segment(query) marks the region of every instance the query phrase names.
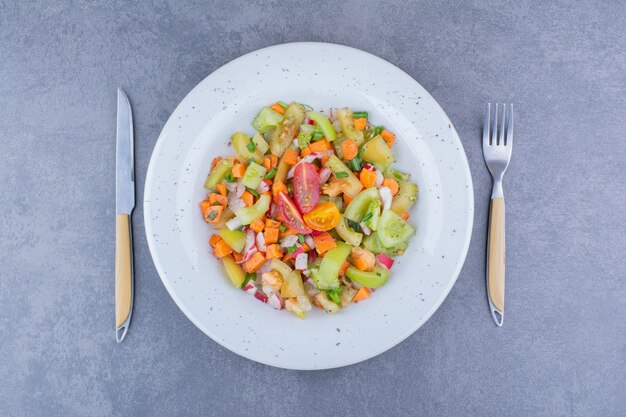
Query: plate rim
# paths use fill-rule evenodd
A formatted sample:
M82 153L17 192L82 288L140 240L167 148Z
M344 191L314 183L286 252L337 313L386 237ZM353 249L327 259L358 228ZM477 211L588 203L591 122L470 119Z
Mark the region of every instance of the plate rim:
M466 152L460 137L453 124L443 109L428 90L421 85L415 78L394 64L369 52L356 48L339 44L327 42L289 42L274 45L254 50L240 56L215 69L194 86L182 99L171 113L162 128L151 153L145 178L143 204L144 228L151 258L161 281L176 305L183 313L199 330L221 346L242 357L252 361L277 368L293 370L321 370L341 368L371 359L397 346L422 327L440 307L456 283L467 258L474 225L474 191L473 180ZM403 334L391 340L379 349L360 356L356 355L340 365L334 365L315 367L297 367L285 366L270 360L265 360L254 357L223 340L199 322L194 315L185 306L174 291L170 283L162 277L166 274L157 254L156 242L152 239L153 231L153 226L149 210L151 206L150 200L152 184L155 179L156 161L155 156L165 140L165 131L170 123L172 115L176 114L187 100L200 85L206 82L215 73L226 68L247 57L262 52L295 46L295 47L325 47L345 49L362 54L391 66L405 75L422 88L430 97L435 109L449 124L451 133L458 144L462 158L463 172L467 181L466 194L469 209L465 214L468 226L463 239L462 252L455 266L453 274L454 278L444 287L440 297L433 304L426 314Z

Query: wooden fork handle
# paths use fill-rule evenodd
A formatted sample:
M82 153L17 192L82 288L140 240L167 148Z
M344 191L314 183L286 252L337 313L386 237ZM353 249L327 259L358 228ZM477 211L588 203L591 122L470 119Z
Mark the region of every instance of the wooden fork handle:
M505 206L503 197L496 197L491 199L490 209L488 239L487 256L487 284L488 294L492 316L498 326L502 326L504 311L505 279Z
M116 217L116 239L115 274L115 302L116 336L119 343L124 337L128 327L132 310L133 288L132 237L130 215L126 214L118 214Z

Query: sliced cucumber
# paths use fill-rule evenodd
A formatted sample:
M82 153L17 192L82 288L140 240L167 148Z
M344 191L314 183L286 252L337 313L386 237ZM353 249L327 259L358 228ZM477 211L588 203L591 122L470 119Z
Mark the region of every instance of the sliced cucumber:
M417 184L410 182L400 182L398 194L393 198L391 206L391 210L399 214L401 214L408 211L415 202L417 198L418 194L418 188Z
M229 172L233 165L232 157L228 159L223 159L219 161L211 172L208 176L204 186L208 189L215 190L217 184L220 183Z
M380 199L378 189L374 187L371 187L360 192L354 197L350 203L346 208L344 214L345 218L358 223L360 222L372 202Z
M305 109L301 104L294 102L290 103L285 112L284 119L269 131L269 143L272 154L281 157L287 148L296 136L298 130L305 117Z
M218 233L234 251L240 253L244 248L246 240L246 234L239 230L231 230L227 227L222 227Z
M300 296L304 296L305 292L303 283L300 272L301 271L293 270L285 276L281 289L280 293L281 297L286 298L290 298Z
M251 223L255 220L261 218L269 209L270 202L270 198L267 194L262 194L259 198L256 203L251 206L241 208L236 211L236 215L243 225L247 225Z
M383 172L383 176L386 178L392 178L396 180L400 183L403 182L408 181L410 175L406 173L404 173L391 167L386 167Z
M248 146L251 142L250 137L248 134L241 132L236 132L231 138L232 145L240 159L247 162L251 159L262 165L264 157L263 153L257 148L253 151L248 150Z
M334 176L340 181L342 191L349 196L353 198L362 190L363 186L359 180L347 166L336 156L332 155L325 164L332 171Z
M265 140L263 136L259 133L255 133L252 138L252 141L260 152L264 155L269 149L269 145Z
M241 266L235 263L234 259L230 256L226 256L221 258L223 266L229 279L230 279L234 286L240 288L246 278L246 273Z
M391 210L383 210L378 227L378 237L383 246L388 247L386 248L392 247L408 240L415 233L415 229L398 214Z
M383 267L375 266L373 271L370 272L362 271L354 267L349 267L346 271L346 276L355 282L363 286L370 288L377 288L385 284L388 279L390 275L390 271Z
M343 133L346 138L354 140L359 147L364 141L364 137L363 132L355 129L354 126L353 114L351 109L345 108L337 110L337 118L339 121Z
M404 251L408 248L408 242L402 242L399 244L389 248L384 247L380 241L378 237L378 233L374 231L370 236L366 236L363 240L363 246L367 249L376 254L384 253L391 257L402 255Z
M261 165L260 165L255 162L251 162L247 168L242 179L242 184L247 187L254 189L256 189L262 180L267 171L267 169Z
M378 135L371 140L365 143L362 148L363 150L363 160L384 166L391 164L394 160L392 153L386 142L382 137L383 136Z
M311 120L315 121L317 125L323 133L325 138L330 142L334 141L336 138L336 132L328 117L321 113L311 111L306 114Z
M346 242L353 246L358 247L363 239L363 234L355 231L348 227L345 219L343 215L342 215L335 229L340 237Z
M252 122L252 126L259 132L264 133L272 127L275 126L283 120L283 115L279 114L269 107L263 107Z
M327 252L323 258L319 268L319 270L311 270L317 289L323 290L337 288L339 285L338 277L340 268L351 252L351 246L343 242L337 242L337 246Z
M363 220L366 225L373 231L377 230L380 218L381 212L381 204L380 200L376 199L376 200L372 201L369 206L363 218L367 220Z

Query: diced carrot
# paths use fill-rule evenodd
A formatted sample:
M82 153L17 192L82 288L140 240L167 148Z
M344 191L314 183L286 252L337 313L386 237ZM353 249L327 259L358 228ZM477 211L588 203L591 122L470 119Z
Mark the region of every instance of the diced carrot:
M330 158L331 155L327 154L324 154L322 157L322 166L326 166L325 165Z
M218 156L219 157L214 158L211 165L211 172L215 167L222 159L222 158Z
M354 128L361 131L364 130L367 124L367 119L365 118L357 118L353 120L354 124Z
M268 172L271 168L271 159L269 157L265 157L262 165Z
M320 139L320 140L310 143L308 146L311 152L321 152L323 151L332 149L332 147L330 143L324 138Z
M288 253L284 255L282 259L285 263L292 267L295 265L295 262L292 256Z
M232 254L236 262L238 262L242 260L243 258L243 254L233 251L233 253Z
M395 179L391 178L385 178L382 183L383 186L388 187L391 191L392 195L394 196L398 193L399 189L399 185L397 181Z
M312 152L309 146L307 146L301 150L300 156L303 157L307 156L308 155Z
M264 236L266 245L268 244L272 244L278 242L279 233L279 229L277 228L267 228L267 226L264 232Z
M281 250L279 245L277 244L266 245L266 259L279 258L279 259L283 256L283 252Z
M335 241L332 237L328 232L323 232L318 235L313 237L315 243L316 249L319 254L322 254L333 248L337 246Z
M271 106L272 110L280 114L285 114L285 110L280 104L276 103L275 104Z
M342 197L345 204L346 205L350 204L351 200L352 202L352 197L344 193Z
M209 242L213 248L214 247L215 247L218 242L223 239L218 235L217 234L213 234L210 239Z
M280 225L280 222L272 219L271 218L267 218L265 221L265 228L267 229L274 228L278 229Z
M229 255L233 252L233 249L222 239L215 245L214 250L214 255L219 258Z
M381 135L383 138L387 143L390 148L391 148L395 140L395 135L392 133L386 130L381 131Z
M256 252L252 257L242 264L243 269L247 272L251 273L255 272L262 266L266 259L264 255L260 252Z
M212 223L214 224L218 222L224 209L224 206L218 205L210 205L210 202L208 200L204 200L201 204L202 213L204 218L207 223Z
M235 163L233 167L232 168L232 176L235 178L243 178L245 172L245 168L243 164L241 163Z
M306 244L308 243L302 243L301 246L303 251L306 252L310 251L312 249Z
M278 194L278 193L282 191L285 192L287 191L287 188L283 182L275 182L272 186L272 193L275 199Z
M370 297L370 292L368 288L366 287L361 287L352 299L352 302L356 302L364 300Z
M220 194L214 193L212 193L208 195L208 199L211 205L218 205L225 206L229 203L228 202L226 197Z
M271 167L276 167L278 164L278 157L276 155L272 154L270 158L270 163Z
M355 141L351 139L349 139L342 142L341 147L343 159L348 160L350 160L357 156L358 152L358 147Z
M259 219L255 219L252 223L251 222L249 226L254 232L259 233L263 231L264 227L265 224L264 224L263 220Z
M220 183L216 185L218 191L220 195L224 196L225 197L227 196L227 192L226 185L222 183Z
M349 262L345 261L344 261L340 268L339 273L340 276L344 276L346 272L346 271L351 265Z
M247 190L245 190L242 195L241 198L241 199L248 207L254 204L254 196Z
M408 219L410 216L411 215L407 212L405 212L401 214L401 216L404 220L408 220Z
M373 171L368 170L364 168L361 171L359 178L364 188L369 188L374 186L376 181L376 173Z
M290 165L294 165L297 163L297 159L298 155L295 150L291 149L288 148L283 155L283 159L286 164Z

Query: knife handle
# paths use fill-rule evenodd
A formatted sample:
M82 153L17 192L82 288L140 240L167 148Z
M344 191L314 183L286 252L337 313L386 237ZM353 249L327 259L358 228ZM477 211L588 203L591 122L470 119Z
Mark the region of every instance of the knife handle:
M121 342L124 338L126 334L130 320L132 309L133 290L134 285L133 281L132 236L131 223L129 214L116 214L116 242L115 273L116 335L117 342Z
M504 311L505 279L505 206L503 197L491 198L490 208L487 256L487 281L488 295L492 317L498 326L502 326Z

